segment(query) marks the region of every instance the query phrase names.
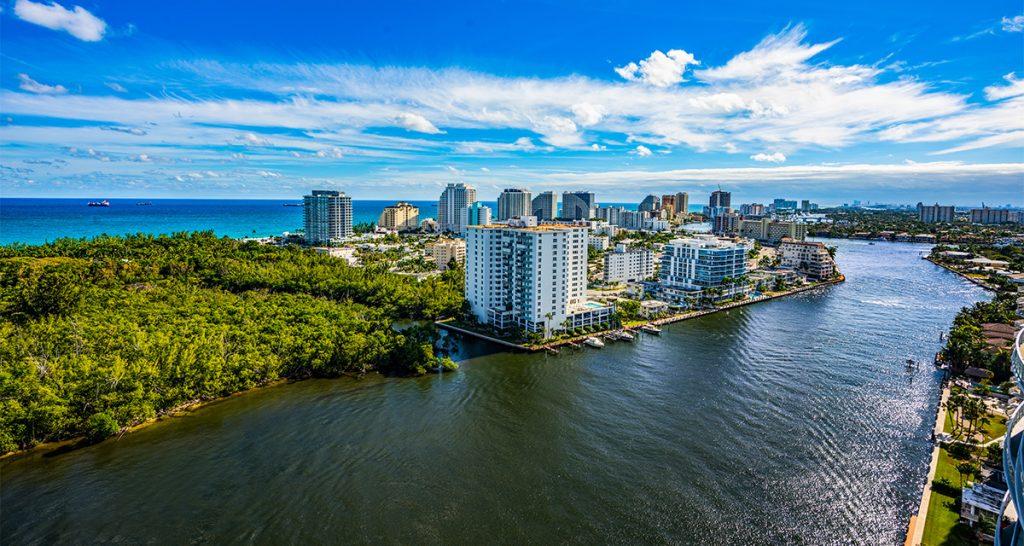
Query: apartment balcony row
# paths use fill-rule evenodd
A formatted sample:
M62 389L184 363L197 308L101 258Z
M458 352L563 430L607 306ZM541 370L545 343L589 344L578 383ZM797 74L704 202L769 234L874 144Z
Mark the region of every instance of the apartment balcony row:
M1021 507L1024 507L1024 440L1024 402L1016 408L1007 424L1007 431L1004 443L1003 460L1004 472L1008 488L997 523L995 541L996 546L1024 546L1024 529L1020 518ZM1017 386L1024 392L1024 328L1016 336L1011 355L1011 366Z

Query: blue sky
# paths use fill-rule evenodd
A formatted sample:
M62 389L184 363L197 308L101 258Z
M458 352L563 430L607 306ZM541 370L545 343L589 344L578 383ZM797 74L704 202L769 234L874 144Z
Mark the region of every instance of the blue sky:
M858 199L879 202L930 201L1024 205L1024 15L1021 2L762 2L704 3L662 2L377 2L348 6L332 2L41 2L18 0L0 4L0 187L4 196L161 197L295 197L314 187L338 188L364 199L433 198L452 180L475 184L487 200L509 185L540 190L591 189L604 201L631 201L651 192L689 191L698 197L721 184L741 202L804 197L828 204Z

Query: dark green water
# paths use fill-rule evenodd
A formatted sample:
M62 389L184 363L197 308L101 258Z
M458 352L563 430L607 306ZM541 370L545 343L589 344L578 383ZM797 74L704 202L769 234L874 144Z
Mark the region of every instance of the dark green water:
M555 356L507 354L467 341L459 373L420 378L307 381L242 396L93 447L51 457L35 456L3 465L0 539L5 544L38 543L494 543L902 544L910 512L916 507L925 475L939 378L930 367L910 374L902 363L909 357L930 360L958 308L986 297L980 289L919 258L926 246L839 241L839 261L849 279L845 284L667 327L662 336Z

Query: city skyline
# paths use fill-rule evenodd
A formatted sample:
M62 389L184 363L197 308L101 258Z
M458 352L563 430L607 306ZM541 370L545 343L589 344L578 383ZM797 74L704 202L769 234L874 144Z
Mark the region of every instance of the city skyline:
M1024 66L1019 53L1024 34L1024 13L1011 1L931 11L924 4L888 11L871 2L854 7L738 8L743 18L700 6L668 11L665 5L534 6L532 11L459 4L460 18L406 4L391 10L315 5L293 12L272 4L143 6L98 2L82 6L17 0L5 4L0 19L5 44L0 72L0 140L3 195L10 197L123 197L294 198L313 188L338 189L355 198L433 199L449 183L464 182L491 196L511 186L535 192L593 191L605 202L631 202L646 195L683 191L702 196L721 186L752 203L786 195L834 205L855 200L907 204L937 202L962 206L1024 204ZM228 15L240 18L238 26L218 24Z

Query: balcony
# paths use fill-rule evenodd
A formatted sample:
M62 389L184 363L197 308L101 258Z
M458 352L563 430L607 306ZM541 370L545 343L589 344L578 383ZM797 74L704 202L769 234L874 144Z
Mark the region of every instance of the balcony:
M995 545L1018 546L1024 545L1024 529L1019 515L1020 507L1024 506L1024 432L1024 402L1016 408L1007 425L1007 435L1004 441L1003 464L1008 489L997 524ZM1024 392L1024 328L1016 336L1011 357L1011 367L1018 387Z

